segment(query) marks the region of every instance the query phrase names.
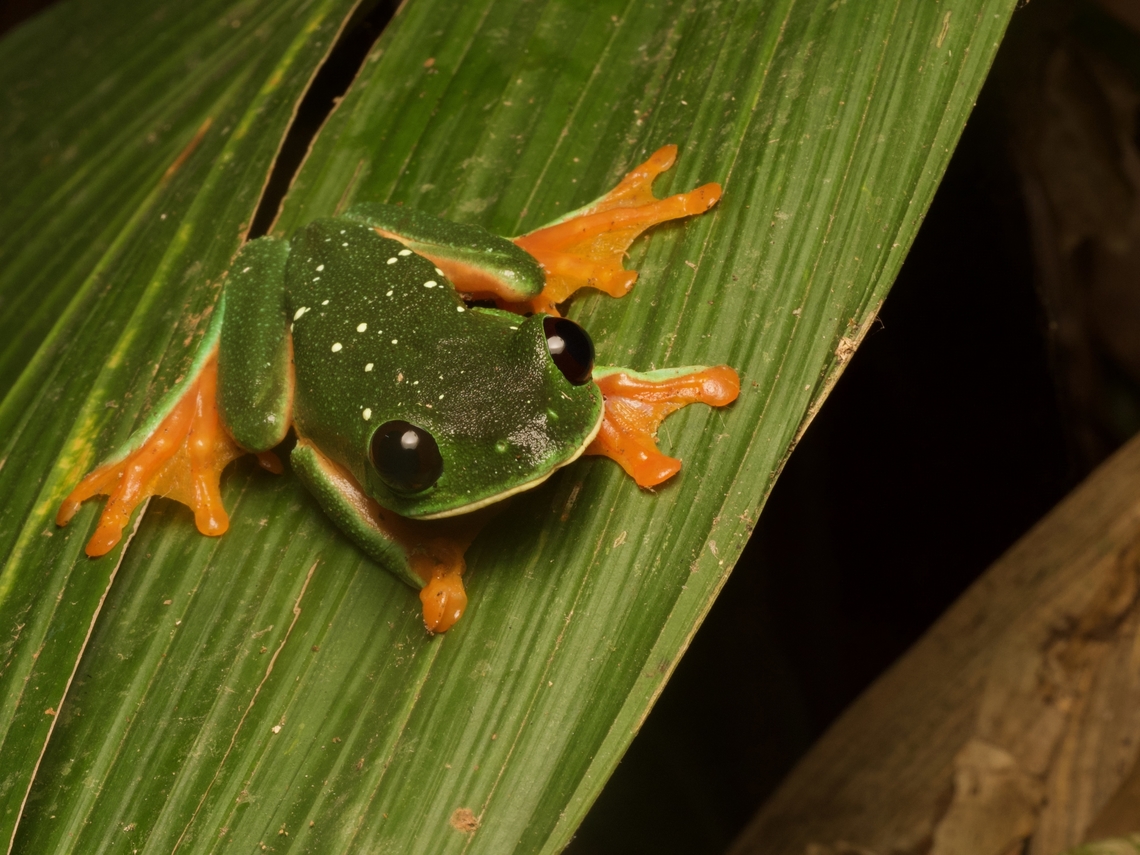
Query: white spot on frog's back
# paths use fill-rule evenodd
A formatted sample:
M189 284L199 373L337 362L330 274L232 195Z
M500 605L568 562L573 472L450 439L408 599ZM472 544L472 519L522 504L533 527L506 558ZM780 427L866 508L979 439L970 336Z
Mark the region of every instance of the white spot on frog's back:
M433 280L430 280L423 283L425 288L431 289L437 287L437 282Z
M397 263L398 259L397 257L389 257L391 258L387 259L387 264L391 265Z
M362 415L365 420L370 420L372 412L370 408L364 408Z
M456 307L457 312L461 313L465 311L465 307L461 305L460 305Z
M398 344L398 339L392 339L390 343L394 345Z
M321 272L324 270L325 266L324 264L320 264L315 268L317 272Z
M440 276L445 276L444 271L437 267L435 268L434 268L436 273Z
M331 348L332 352L338 352L342 350L342 344L339 342L335 342Z
M299 320L304 314L310 310L309 307L302 306L295 312L294 317L294 321Z
M398 252L398 255L404 257L408 256L412 254L411 250L403 249Z
M368 326L366 322L361 322L363 323L358 324L356 328L357 332L362 333L366 331Z
M371 363L367 363L364 369L365 372L370 372L372 371L374 367L374 363L369 362Z
M329 304L329 300L328 299L324 299L326 300L323 300L321 305L327 305Z

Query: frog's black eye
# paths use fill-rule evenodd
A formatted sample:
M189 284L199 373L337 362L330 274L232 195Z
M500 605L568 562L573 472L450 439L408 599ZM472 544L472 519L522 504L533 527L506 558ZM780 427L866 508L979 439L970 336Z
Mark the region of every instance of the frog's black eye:
M373 435L371 442L371 454L372 462L384 483L397 493L408 494L420 492L433 485L443 472L443 460L437 443L430 433L419 427L402 420L394 420L382 424Z
M568 381L574 385L583 385L591 380L594 361L594 348L591 338L583 328L574 322L563 318L545 317L543 323L549 352L555 364Z

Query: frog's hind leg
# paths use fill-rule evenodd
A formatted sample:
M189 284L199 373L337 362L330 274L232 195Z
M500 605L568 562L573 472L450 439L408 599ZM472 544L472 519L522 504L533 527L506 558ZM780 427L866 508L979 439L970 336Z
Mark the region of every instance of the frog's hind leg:
M345 212L344 217L370 226L381 236L398 241L407 248L432 261L458 291L474 299L492 299L503 305L524 303L542 293L545 281L543 271L533 257L510 240L493 234L477 226L446 221L421 212L387 204L366 202L354 205Z
M546 275L546 286L539 296L529 301L528 310L552 313L554 307L583 287L597 288L614 297L621 297L629 291L637 278L637 272L624 270L622 261L630 245L645 230L657 223L706 212L720 199L721 187L714 182L688 192L658 200L652 193L652 181L676 162L677 146L669 145L658 150L645 162L633 170L609 193L588 206L566 215L554 223L514 239L514 243L536 258Z
M186 379L160 400L153 414L109 460L86 477L63 502L57 514L57 525L66 525L84 501L96 495L109 496L97 528L85 550L90 557L102 556L115 547L134 510L153 494L172 498L192 508L200 533L221 536L228 528L228 518L220 497L219 480L225 466L248 451L256 452L261 466L279 474L283 469L271 450L289 430L292 394L291 342L284 316L284 275L290 247L286 241L264 237L245 244L236 255L208 329Z
M661 422L670 414L692 403L703 403L713 406L724 406L735 400L739 393L739 377L729 366L691 366L642 373L618 368L595 368L594 377L603 394L605 409L602 425L596 438L586 450L586 454L607 456L619 463L638 485L645 488L656 486L676 474L681 469L681 461L663 454L657 449L656 432Z
M219 480L222 471L229 462L244 454L221 425L216 400L217 357L211 355L162 420L142 441L118 458L98 468L83 479L62 504L56 518L57 524L64 525L74 516L82 502L96 495L109 496L96 531L87 543L86 552L91 557L103 556L118 544L134 510L152 495L167 496L187 505L194 511L196 526L202 534L219 535L228 529L228 518L220 497Z
M500 508L493 506L442 520L410 520L382 507L366 493L352 474L322 453L304 437L300 437L291 455L294 470L316 498L325 513L365 551L386 569L420 592L424 622L428 632L443 633L457 622L465 610L467 599L462 578L466 568L465 552L486 523Z

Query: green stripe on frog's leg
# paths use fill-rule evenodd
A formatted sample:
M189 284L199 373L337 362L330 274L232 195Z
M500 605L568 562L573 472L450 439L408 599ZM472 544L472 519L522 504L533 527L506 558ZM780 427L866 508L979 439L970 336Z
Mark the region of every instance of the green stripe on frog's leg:
M695 375L708 370L708 366L683 366L671 368L665 368L642 372L627 368L615 366L599 366L594 367L592 374L594 380L597 381L619 373L648 382L660 383Z
M231 265L224 291L226 319L220 334L218 373L218 402L223 422L234 439L245 449L258 452L273 448L283 440L291 423L292 379L289 327L285 294L285 271L290 249L288 241L264 237L245 244Z
M522 302L538 295L545 287L545 275L534 257L510 241L476 226L449 222L418 211L377 203L361 203L348 208L343 217L372 226L385 236L401 241L411 250L427 258L443 271L459 291L477 294L492 294L507 302Z

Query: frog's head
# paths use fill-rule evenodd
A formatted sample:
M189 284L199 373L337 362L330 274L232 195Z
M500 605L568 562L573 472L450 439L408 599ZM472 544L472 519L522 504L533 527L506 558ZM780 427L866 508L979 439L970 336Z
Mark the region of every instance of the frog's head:
M474 309L467 312L469 322L462 335L444 336L428 346L422 356L422 386L417 386L417 404L388 412L370 436L364 488L384 506L410 518L433 519L466 513L541 484L557 469L576 460L596 436L602 421L603 399L592 377L594 347L587 332L573 321L539 314L526 318L492 309ZM422 394L430 388L430 403Z

